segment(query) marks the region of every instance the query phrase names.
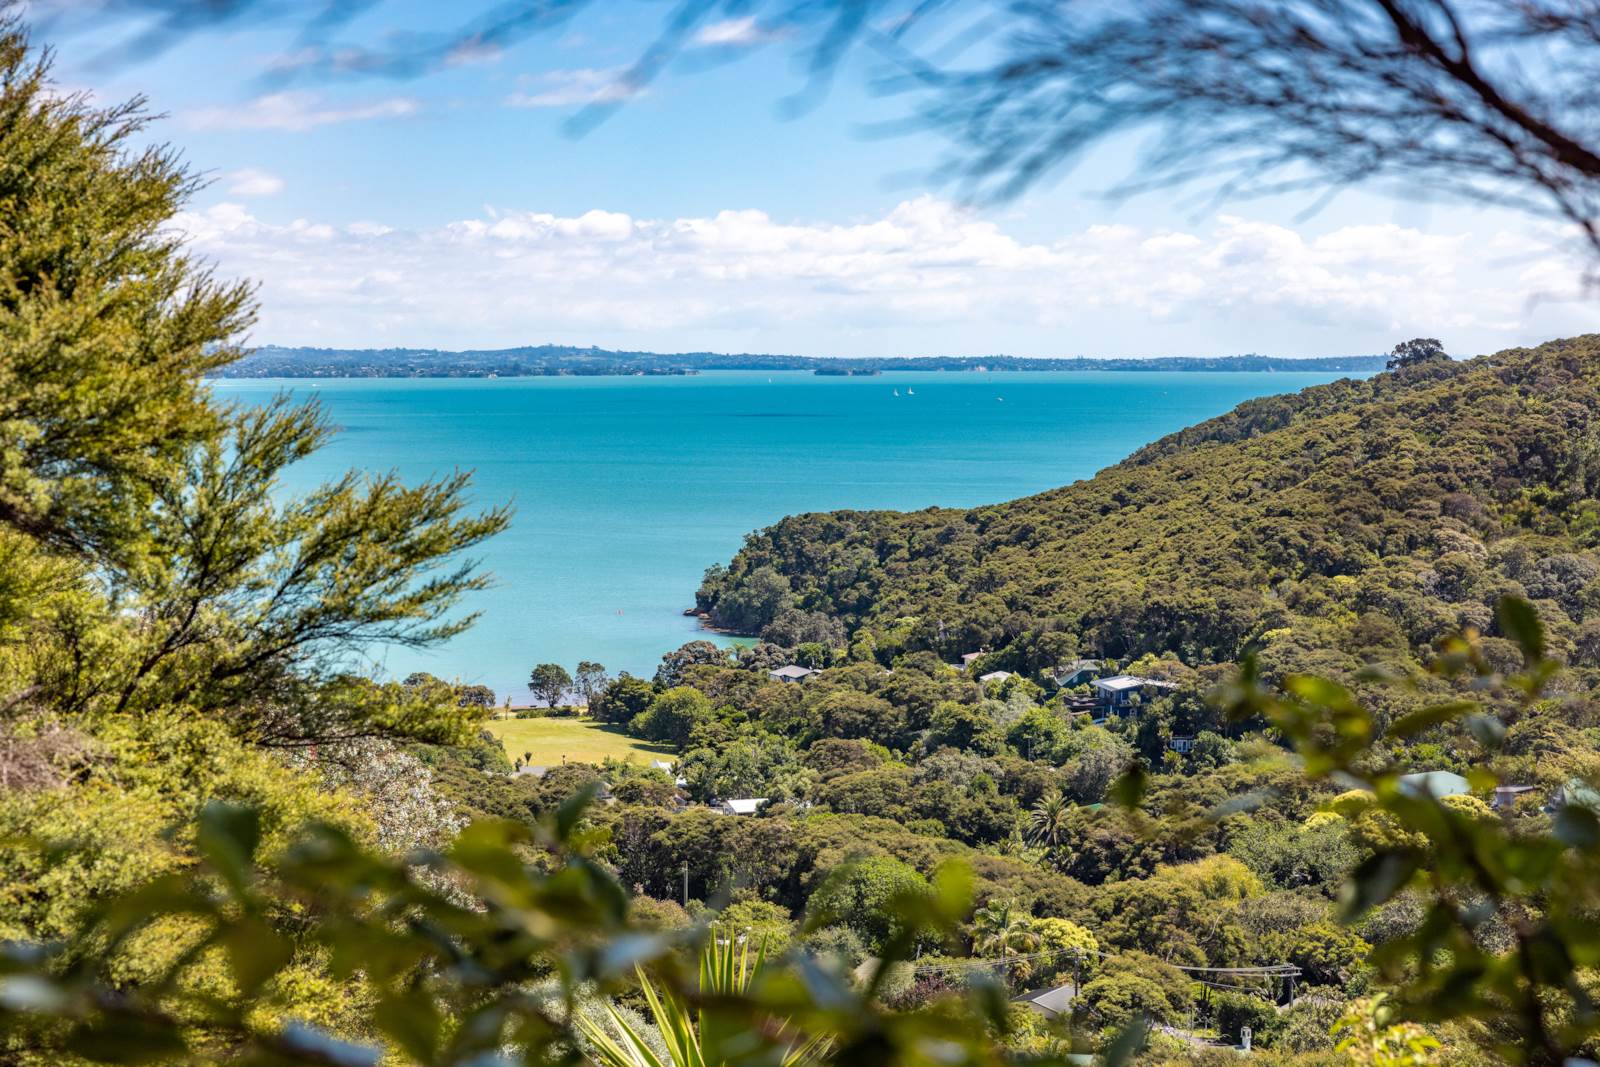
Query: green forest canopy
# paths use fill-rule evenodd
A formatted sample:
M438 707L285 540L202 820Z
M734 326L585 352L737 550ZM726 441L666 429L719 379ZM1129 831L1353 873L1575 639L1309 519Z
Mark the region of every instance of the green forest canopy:
M1453 363L1435 363L1246 402L1227 414L1165 437L1085 481L1023 499L966 510L932 508L912 513L845 511L791 516L752 536L728 566L711 568L699 593L699 605L718 626L781 637L826 630L835 623L879 649L930 648L950 660L969 651L992 650L987 664L1032 674L1082 654L1124 658L1171 651L1192 664L1235 661L1248 645L1261 646L1263 664L1281 670L1310 664L1347 670L1367 660L1411 659L1463 625L1491 633L1493 604L1502 594L1525 596L1536 603L1569 663L1600 663L1600 450L1600 336L1590 335Z

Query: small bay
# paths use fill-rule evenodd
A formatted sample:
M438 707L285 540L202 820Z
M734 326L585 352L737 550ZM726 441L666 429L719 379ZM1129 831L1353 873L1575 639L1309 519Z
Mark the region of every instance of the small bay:
M706 633L684 615L706 566L728 560L748 533L795 512L838 509L969 507L1028 495L1084 478L1160 436L1228 410L1243 400L1333 380L1339 374L1224 372L891 373L872 377L826 377L803 372L709 372L687 377L561 377L498 379L233 379L212 383L220 400L257 405L282 392L319 400L340 432L329 447L289 471L286 489L302 490L351 468L397 472L412 482L462 469L474 471L472 497L481 504L514 503L513 526L477 554L497 581L466 606L482 613L476 627L435 650L372 649L363 668L399 678L416 669L469 683L485 683L521 701L530 666L549 660L571 668L581 657L648 676L663 652Z

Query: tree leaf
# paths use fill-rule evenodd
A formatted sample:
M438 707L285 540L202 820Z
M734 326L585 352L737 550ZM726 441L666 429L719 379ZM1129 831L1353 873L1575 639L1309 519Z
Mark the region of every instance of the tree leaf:
M1501 598L1497 605L1496 614L1501 632L1518 645L1527 661L1531 662L1543 659L1546 648L1544 628L1536 611L1530 603L1520 598L1508 596Z

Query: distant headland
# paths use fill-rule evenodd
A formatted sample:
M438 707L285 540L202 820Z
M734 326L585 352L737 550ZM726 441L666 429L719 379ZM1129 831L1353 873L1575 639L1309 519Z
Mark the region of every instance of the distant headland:
M854 358L738 353L695 352L668 354L556 345L527 346L492 350L451 351L415 348L349 349L267 346L216 372L222 377L422 378L629 375L690 375L709 370L806 371L825 376L857 376L899 371L983 372L988 371L1230 371L1379 372L1387 357L1377 355L1295 358L1250 354L1218 357L1100 358L1083 357L1035 358L1009 356Z

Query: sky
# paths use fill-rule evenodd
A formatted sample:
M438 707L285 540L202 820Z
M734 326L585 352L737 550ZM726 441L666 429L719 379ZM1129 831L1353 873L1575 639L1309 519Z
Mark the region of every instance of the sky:
M268 23L188 35L172 48L138 61L110 59L128 24L48 22L60 86L110 103L141 92L164 118L151 131L212 180L174 223L221 275L255 279L261 308L252 343L338 347L491 348L550 342L635 350L768 352L850 357L930 355L1119 356L1262 354L1301 356L1381 352L1409 336L1434 336L1462 356L1600 329L1600 298L1578 292L1579 268L1562 233L1520 214L1425 198L1397 202L1374 191L1349 190L1307 218L1307 197L1216 204L1173 191L1115 200L1104 194L1137 166L1139 142L1112 141L1063 174L1006 204L970 206L935 175L945 144L933 131L885 132L906 114L906 99L873 88L882 63L862 56L844 63L825 93L809 93L791 43L750 17L706 21L661 77L635 92L619 79L657 34L662 4L598 3L559 28L504 49L467 50L419 77L307 77L302 26ZM462 8L389 0L347 28L345 39L378 41L451 29ZM594 101L620 104L604 121L576 135L572 120Z

